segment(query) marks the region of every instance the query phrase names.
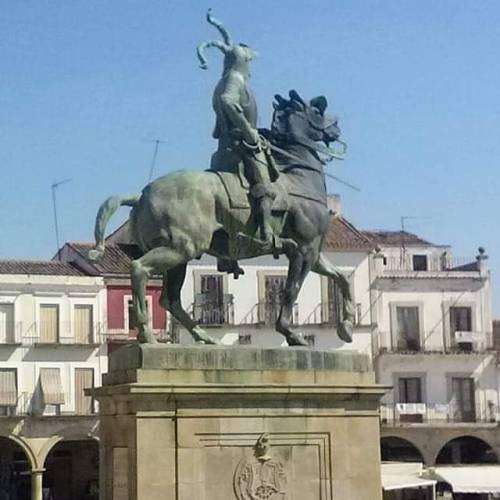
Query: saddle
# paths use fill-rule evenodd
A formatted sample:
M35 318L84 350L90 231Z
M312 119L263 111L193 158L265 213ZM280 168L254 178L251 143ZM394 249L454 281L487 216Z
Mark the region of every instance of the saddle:
M211 168L206 171L213 173L219 177L227 194L231 208L249 210L251 209L250 186L244 174L243 163L230 151L224 151L223 154L217 153L213 154ZM270 184L276 196L273 202L272 211L277 212L287 212L291 203L291 197L305 199L319 203L327 207L327 202L325 192L308 189L308 184L303 175L303 169L289 164L285 165L278 163L278 175L276 180Z

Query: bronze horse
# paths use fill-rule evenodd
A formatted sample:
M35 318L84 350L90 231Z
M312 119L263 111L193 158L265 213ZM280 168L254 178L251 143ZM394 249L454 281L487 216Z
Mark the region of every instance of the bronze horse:
M88 254L91 259L98 260L104 251L106 223L121 205L131 206L130 223L132 237L145 254L131 263L131 277L133 292L133 304L139 328L138 341L152 343L157 341L148 326L148 313L145 298L147 280L154 275L163 275L163 287L160 302L191 334L197 342L213 344L218 342L210 336L190 317L181 304L180 294L186 275L187 263L205 253L226 260L244 259L272 253L272 249L259 247L255 238L256 225L249 208L236 209L231 206L230 194L217 171L179 171L164 176L148 184L140 194L111 197L102 204L97 215L95 230L96 248ZM321 254L321 248L331 215L326 204L326 188L324 166L321 156L329 151L328 145L339 139L340 131L336 119L326 115L327 100L319 96L307 103L294 91L290 91L290 100L277 95L271 130L265 132L281 174L276 182L285 194L286 208L273 211L272 220L273 231L288 243L282 248L289 261L288 273L276 330L284 335L289 346L307 345L303 337L290 329L293 306L306 276L311 271L334 279L342 295L342 309L337 329L338 337L347 342L352 341L353 307L349 284L345 276Z

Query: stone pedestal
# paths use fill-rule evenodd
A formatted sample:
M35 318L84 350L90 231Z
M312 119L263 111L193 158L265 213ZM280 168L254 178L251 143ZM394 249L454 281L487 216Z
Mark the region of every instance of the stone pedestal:
M380 500L381 496L378 405L385 388L376 385L367 357L358 354L318 351L305 348L264 349L248 347L206 347L130 345L111 353L109 373L104 377L103 386L93 392L100 403L101 465L101 500Z

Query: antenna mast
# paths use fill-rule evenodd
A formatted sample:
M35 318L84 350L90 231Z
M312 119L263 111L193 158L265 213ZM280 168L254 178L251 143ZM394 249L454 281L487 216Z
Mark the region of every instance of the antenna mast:
M57 204L56 195L56 191L59 186L63 184L69 183L72 179L65 179L65 180L53 182L51 186L52 196L53 209L54 221L55 230L56 244L57 246L56 251L56 255L59 260L58 254L60 247L59 233L58 220Z
M151 142L155 144L151 163L148 180L148 183L151 182L153 175L154 170L156 165L156 161L160 144L164 144L167 142L159 139L150 139L152 140L147 140L147 142Z

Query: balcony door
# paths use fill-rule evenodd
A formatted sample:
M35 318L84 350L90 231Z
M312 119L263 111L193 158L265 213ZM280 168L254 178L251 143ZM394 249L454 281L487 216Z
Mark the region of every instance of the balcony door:
M419 312L419 308L416 306L406 306L402 307L398 306L396 309L397 337L397 346L398 350L403 350L416 351L420 350L420 335Z
M423 402L422 393L422 382L420 377L403 377L398 380L399 399L399 403L405 404L415 404ZM400 421L405 422L422 422L423 415L417 411L406 409L404 413L400 413Z
M462 306L458 307L450 307L449 312L451 341L451 345L458 346L461 350L472 351L472 342L462 342L458 343L455 336L455 332L472 332L472 311L471 307L465 307Z
M5 343L10 344L15 342L14 314L14 304L0 304L0 343Z
M341 319L341 313L343 306L343 297L340 290L335 281L329 277L328 282L327 295L328 299L326 311L327 311L327 315L326 320L327 323L336 325Z
M56 343L59 339L59 306L56 304L42 304L40 307L40 328L39 332L40 338L40 342L45 343Z
M202 324L224 324L224 286L223 275L220 274L200 275L200 292L195 299L195 311L196 319Z
M265 289L264 294L264 315L263 319L265 324L274 324L278 318L281 306L282 295L283 295L285 289L286 279L286 275L266 275L264 282Z
M74 310L74 332L75 342L81 344L88 344L93 342L93 310L92 305L75 305Z
M450 404L452 420L460 422L475 422L475 409L474 386L474 380L469 377L452 377L452 391Z

